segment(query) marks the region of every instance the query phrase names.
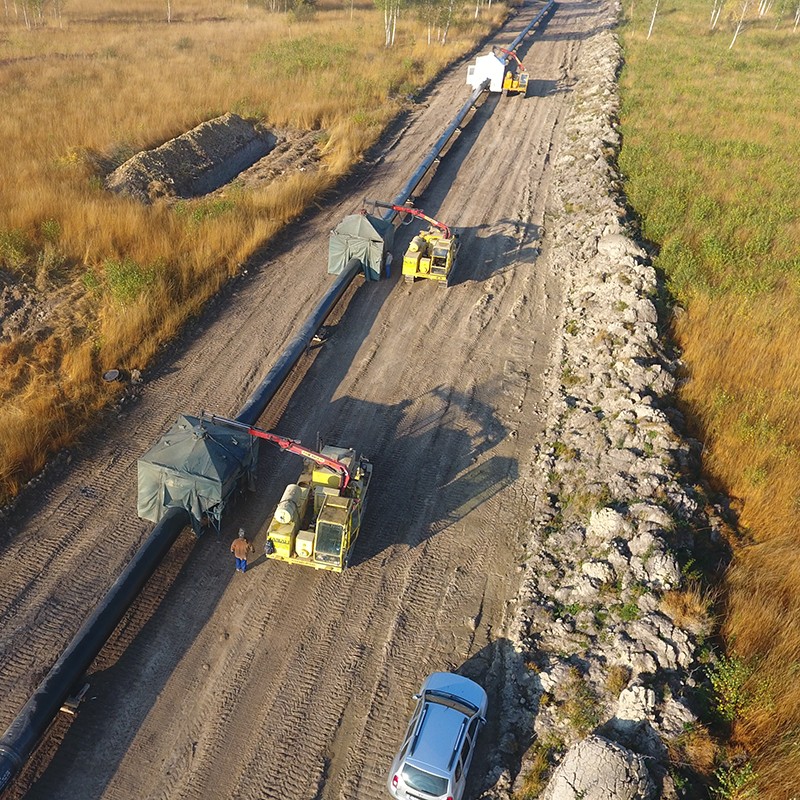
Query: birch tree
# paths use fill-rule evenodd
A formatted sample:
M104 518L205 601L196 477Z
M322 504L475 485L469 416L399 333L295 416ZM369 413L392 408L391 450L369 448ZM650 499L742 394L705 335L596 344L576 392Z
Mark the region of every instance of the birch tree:
M733 38L729 46L731 50L735 43L743 24L743 22L747 9L749 5L749 0L744 0L740 17L736 28L734 34Z
M63 20L62 16L63 10L65 4L65 0L52 0L52 13L55 20L57 21L59 28L63 28Z
M384 17L385 47L389 47L393 46L395 42L397 22L400 13L402 0L375 0L376 6L383 11Z
M725 0L713 0L712 12L711 13L710 30L714 30L718 24L719 18L723 9L725 4Z
M491 9L493 0L476 0L475 10L474 15L474 19L478 19L480 11L485 5L490 11Z
M440 24L441 7L440 0L419 0L414 7L417 18L426 26L427 38L427 43L430 47L433 37L433 30Z
M441 44L444 45L447 43L447 38L450 26L453 19L454 13L458 5L458 0L445 0L443 12L444 16L444 24L443 29L440 29L440 35L439 39Z
M653 11L653 13L647 36L648 41L651 36L656 18L659 2L659 0L656 0Z

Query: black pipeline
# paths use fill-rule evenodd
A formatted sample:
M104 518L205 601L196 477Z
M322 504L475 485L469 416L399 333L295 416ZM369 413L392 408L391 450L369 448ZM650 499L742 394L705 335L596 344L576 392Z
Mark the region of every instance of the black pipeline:
M509 52L513 52L522 41L527 34L545 15L555 4L555 0L550 0L547 4L513 41L507 49Z
M158 566L184 527L189 524L189 512L180 508L172 508L166 513L92 614L88 618L0 740L0 792L4 789L22 768L64 703L78 686L83 676L142 588Z

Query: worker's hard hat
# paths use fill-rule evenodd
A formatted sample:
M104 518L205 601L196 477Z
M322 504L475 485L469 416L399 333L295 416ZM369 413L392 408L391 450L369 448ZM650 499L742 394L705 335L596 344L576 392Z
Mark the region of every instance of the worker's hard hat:
M240 528L238 534L239 537L241 538L245 536L245 532L243 528Z

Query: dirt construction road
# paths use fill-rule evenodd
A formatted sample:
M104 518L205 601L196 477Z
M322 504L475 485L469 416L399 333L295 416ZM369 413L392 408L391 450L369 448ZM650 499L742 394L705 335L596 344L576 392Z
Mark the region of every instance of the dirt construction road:
M228 547L240 524L262 553L265 526L285 484L297 476L300 459L262 447L258 490L229 515L222 538L185 533L94 665L84 709L72 724L59 720L10 796L69 800L375 798L384 796L386 775L421 679L432 669L457 669L483 683L490 692L489 722L467 792L474 798L492 782L489 767L499 750L503 660L515 657L502 632L520 581L519 566L536 491L529 464L538 436L545 374L559 329L562 299L541 238L551 159L557 153L561 121L569 105L575 58L583 42L607 21L607 8L589 2L565 2L520 51L532 78L527 98L492 97L481 107L418 204L463 232L459 273L450 290L428 281L406 286L395 271L388 282L356 285L336 313L328 341L310 354L260 424L314 445L318 431L327 442L356 446L374 461L375 476L354 566L340 576L258 558L246 575L236 574ZM212 411L232 416L243 404L331 280L325 273L328 231L365 196L391 200L468 95L463 64L448 74L376 161L331 207L310 216L213 306L146 382L137 402L106 421L38 500L20 508L0 555L0 731L5 727L153 526L135 518L136 460L182 412ZM492 42L506 47L542 4L526 8ZM399 258L410 228L401 230L394 257Z

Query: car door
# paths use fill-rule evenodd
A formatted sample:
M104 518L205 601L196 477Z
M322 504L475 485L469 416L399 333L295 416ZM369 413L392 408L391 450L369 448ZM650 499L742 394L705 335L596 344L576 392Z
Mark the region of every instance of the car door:
M460 755L456 762L453 777L453 790L452 795L455 800L459 800L463 795L466 783L466 773L461 756Z
M469 770L475 749L475 744L481 725L481 721L480 717L476 715L471 721L467 729L461 751L460 756L464 773L464 779L466 782L466 774Z
M461 748L456 762L456 766L454 772L454 787L453 796L455 800L459 800L463 795L466 784L466 780L472 755L473 748L468 729L465 733Z

